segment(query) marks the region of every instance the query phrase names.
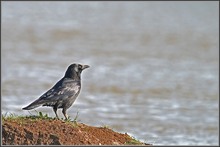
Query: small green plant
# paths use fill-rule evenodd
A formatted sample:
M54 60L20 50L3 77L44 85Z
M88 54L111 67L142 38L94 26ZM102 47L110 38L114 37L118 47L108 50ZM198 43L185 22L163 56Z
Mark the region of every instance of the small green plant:
M48 119L49 118L47 114L43 115L43 113L41 112L39 112L38 115L40 119Z
M23 116L19 116L12 113L8 114L9 113L5 113L4 116L2 113L2 120L4 124L4 121L12 121L16 120L19 124L23 124L24 122L23 123L24 119L25 118L27 118Z
M2 114L2 118L3 122L6 120L12 120L16 119L18 121L23 121L25 119L29 119L30 121L43 120L53 120L58 118L53 118L48 116L48 114L44 114L41 112L39 112L35 110L37 114L38 115L34 115L30 113L32 115L26 116L20 116L10 113L9 115L7 111L5 114ZM79 112L77 110L77 113L74 119L72 121L70 117L69 116L67 120L64 120L66 122L70 122L70 123L75 125L73 126L76 126L78 121ZM63 118L61 119L62 121L63 119Z
M25 119L30 119L32 121L40 119L52 119L50 116L49 118L47 114L43 114L42 112L38 112L38 115L23 116L19 116L15 114L9 113L11 114L6 113L3 115L2 113L2 119L3 121L8 120L12 120L16 119L17 120L21 120L21 121Z
M71 122L71 119L69 115L67 119L61 118L61 120L67 122Z
M129 145L141 145L145 144L136 139L132 136L131 140L128 141L124 144Z
M48 114L44 114L41 112L39 112L35 110L37 114L38 115L34 115L30 113L32 115L28 116L26 116L23 118L34 120L42 119L43 120L48 119L46 120L53 119L53 118L48 116Z
M18 117L17 115L10 113L9 116L7 111L4 115L2 113L2 119L3 121L7 119L9 120L14 119Z
M111 128L107 125L103 125L102 128L106 128L109 129Z
M77 111L77 113L73 121L73 122L77 124L77 120L79 115L79 111Z
M77 126L78 116L79 116L79 112L77 110L77 113L74 119L72 121L70 117L69 116L67 120L64 121L66 122L74 126L74 127Z

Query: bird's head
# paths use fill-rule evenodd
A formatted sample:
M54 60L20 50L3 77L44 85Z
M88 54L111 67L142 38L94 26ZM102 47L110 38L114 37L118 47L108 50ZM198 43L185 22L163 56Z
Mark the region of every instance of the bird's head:
M91 67L87 65L78 64L74 63L75 64L71 64L68 68L65 74L65 77L76 79L80 79L81 72L85 69Z

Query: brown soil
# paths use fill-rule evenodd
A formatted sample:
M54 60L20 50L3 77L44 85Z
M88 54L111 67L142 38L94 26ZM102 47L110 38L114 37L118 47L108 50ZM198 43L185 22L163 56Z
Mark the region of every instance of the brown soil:
M82 123L66 122L61 120L45 119L36 119L25 118L21 119L9 119L3 120L2 129L2 144L5 145L129 145L133 144L138 145L148 145L135 140L127 134L123 134L115 132L109 128L103 127L95 127L86 125Z

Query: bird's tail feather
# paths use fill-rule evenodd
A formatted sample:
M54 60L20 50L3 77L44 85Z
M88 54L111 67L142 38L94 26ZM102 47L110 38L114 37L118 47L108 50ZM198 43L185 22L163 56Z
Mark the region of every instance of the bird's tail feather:
M30 110L40 106L41 105L30 105L21 109L25 110Z
M40 106L44 103L38 100L35 101L29 105L21 109L26 110L30 110Z

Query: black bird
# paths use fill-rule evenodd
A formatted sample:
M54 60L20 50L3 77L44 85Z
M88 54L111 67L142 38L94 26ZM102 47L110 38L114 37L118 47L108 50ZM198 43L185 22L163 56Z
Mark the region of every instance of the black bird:
M58 115L57 114L57 109L62 108L62 112L66 120L68 117L66 113L67 109L70 108L70 107L76 99L80 92L81 88L81 72L85 69L89 67L88 65L75 64L71 64L66 71L64 77L59 81L50 89L41 96L36 100L26 107L22 108L24 110L28 110L33 109L42 105L43 106L48 106L53 107L53 111L55 112L57 118L59 119Z

